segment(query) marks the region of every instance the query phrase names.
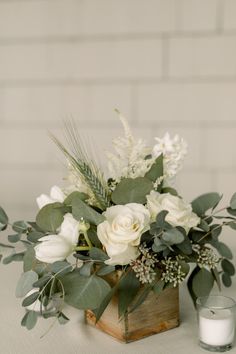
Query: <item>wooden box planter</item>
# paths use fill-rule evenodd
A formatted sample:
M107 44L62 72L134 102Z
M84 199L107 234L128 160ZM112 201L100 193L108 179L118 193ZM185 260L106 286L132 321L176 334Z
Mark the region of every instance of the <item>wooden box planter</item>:
M92 311L88 310L85 313L85 319L88 324L92 325L106 333L125 343L131 342L151 335L177 327L179 324L179 293L178 288L170 288L165 290L158 296L151 291L142 305L138 307L135 311L126 316L124 319L119 321L118 314L118 305L117 296L114 296L112 300L97 323L97 325L95 316Z

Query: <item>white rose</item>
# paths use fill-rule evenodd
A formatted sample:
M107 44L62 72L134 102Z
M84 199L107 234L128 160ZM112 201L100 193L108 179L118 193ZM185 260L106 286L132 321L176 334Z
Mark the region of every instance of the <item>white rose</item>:
M61 261L66 259L71 253L73 253L77 244L79 235L79 222L74 219L72 215L68 213L64 216L64 220L61 226L60 231L58 235L52 235L44 236L38 240L42 242L35 246L35 251L36 257L39 261L47 263L53 263L57 261Z
M64 200L66 196L58 186L53 186L50 191L50 196L43 194L39 196L36 200L38 205L40 209L44 207L45 205L57 202L59 202L63 203Z
M151 193L147 197L147 207L151 215L151 220L155 221L157 215L163 210L169 211L166 217L166 221L173 226L180 226L186 230L187 234L191 228L196 226L200 223L200 218L196 214L192 212L192 208L190 204L187 203L182 199L176 196L174 196L168 193L161 194L152 190Z
M106 264L117 265L122 265L129 264L130 262L138 257L139 253L138 247L140 243L140 239L142 234L149 229L150 215L147 209L143 205L135 203L130 203L125 205L118 205L108 208L104 214L106 220L97 226L97 231L98 237L105 248L110 259L105 262Z

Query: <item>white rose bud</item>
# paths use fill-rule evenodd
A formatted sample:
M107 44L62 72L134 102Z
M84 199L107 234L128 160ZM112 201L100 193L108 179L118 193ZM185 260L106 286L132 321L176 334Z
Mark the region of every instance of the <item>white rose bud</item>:
M147 207L151 215L152 221L155 221L156 217L160 212L164 210L168 211L168 213L165 220L173 226L180 226L186 230L187 234L191 228L196 226L200 223L200 218L196 214L192 212L192 208L190 204L187 203L182 199L180 197L174 196L168 193L161 194L152 190L151 192L147 197Z
M139 254L138 248L142 234L149 229L150 215L148 211L143 205L135 203L130 203L125 205L118 205L108 208L104 214L106 220L97 226L97 231L98 237L105 248L110 259L105 262L106 264L115 265L124 265L128 264L133 260L137 258Z

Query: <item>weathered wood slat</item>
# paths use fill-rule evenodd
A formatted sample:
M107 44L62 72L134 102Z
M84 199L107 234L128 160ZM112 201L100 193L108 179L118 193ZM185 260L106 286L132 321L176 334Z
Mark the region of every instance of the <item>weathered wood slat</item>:
M92 311L88 310L85 313L85 319L88 324L92 325L119 340L126 343L140 339L151 335L177 327L179 324L179 293L178 288L170 288L165 290L158 296L151 292L149 294L144 303L131 313L127 315L124 319L119 320L118 315L118 299L116 295L114 297L104 312L100 319L96 324L96 318Z

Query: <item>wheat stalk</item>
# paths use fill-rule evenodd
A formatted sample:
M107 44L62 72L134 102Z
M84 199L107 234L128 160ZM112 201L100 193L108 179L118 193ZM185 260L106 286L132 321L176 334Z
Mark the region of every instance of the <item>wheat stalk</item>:
M65 135L67 142L69 146L69 151L54 135L50 134L51 138L67 158L75 172L79 174L82 179L86 184L88 186L98 205L104 211L109 205L108 189L107 184L102 173L94 161L89 158L78 132L77 127L73 121L65 122Z

